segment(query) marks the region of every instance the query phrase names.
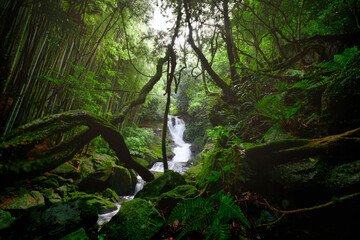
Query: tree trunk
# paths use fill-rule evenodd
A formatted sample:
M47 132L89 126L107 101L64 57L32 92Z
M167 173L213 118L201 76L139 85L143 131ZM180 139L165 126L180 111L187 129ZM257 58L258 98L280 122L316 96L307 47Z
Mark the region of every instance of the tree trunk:
M153 174L144 167L133 160L121 134L116 128L105 119L94 114L84 111L72 111L64 113L52 115L32 122L19 128L4 139L0 144L0 154L1 158L0 173L4 179L7 179L7 183L10 181L16 181L36 176L52 169L70 160L85 145L92 139L101 134L104 139L108 142L110 147L115 151L117 156L121 162L125 163L126 167L134 169L146 181L150 181L154 179ZM83 125L89 127L89 129L65 142L52 146L49 140L55 133L63 133L74 128Z

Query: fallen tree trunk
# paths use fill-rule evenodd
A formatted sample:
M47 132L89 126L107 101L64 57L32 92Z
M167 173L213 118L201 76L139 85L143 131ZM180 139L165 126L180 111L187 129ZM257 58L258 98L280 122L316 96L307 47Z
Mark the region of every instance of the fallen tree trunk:
M247 150L244 160L249 165L248 188L274 200L289 199L303 203L324 200L336 194L348 194L356 191L360 186L360 162L358 156L360 145L360 128L347 132L318 139L286 139L255 146Z
M154 179L153 174L144 167L133 160L121 134L112 124L105 119L94 114L84 111L71 111L65 113L52 115L45 118L37 120L21 127L2 140L0 144L0 155L1 159L0 166L0 175L5 179L15 181L36 176L52 169L71 159L83 146L94 138L101 134L115 152L120 161L124 163L127 168L133 168L146 181L150 181ZM46 139L57 133L63 133L77 126L87 126L89 129L69 139L54 146L50 146L46 143Z

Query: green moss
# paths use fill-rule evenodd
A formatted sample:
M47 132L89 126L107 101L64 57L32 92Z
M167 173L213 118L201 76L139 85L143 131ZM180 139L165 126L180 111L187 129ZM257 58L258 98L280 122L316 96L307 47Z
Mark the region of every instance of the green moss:
M105 189L103 192L103 196L113 202L117 202L119 200L119 196L117 195L115 191L109 188Z
M134 159L134 161L141 165L145 167L148 167L149 164L145 159L137 157L132 158Z
M329 177L326 182L326 186L331 190L337 190L343 188L355 188L355 189L359 186L360 182L360 160L353 162L344 164L339 166L337 166L330 170L329 175Z
M1 209L26 209L37 206L43 205L45 204L45 200L43 195L38 191L32 191L21 194L20 196L7 199L0 204Z
M170 210L174 208L179 201L187 199L196 197L199 193L198 189L195 186L191 185L181 185L168 192L161 194L157 203L157 208Z
M3 228L4 229L10 226L11 224L15 219L16 218L12 217L10 212L2 210L1 208L0 210L0 232Z
M192 167L185 172L183 176L184 176L187 183L194 183L195 181L195 180L199 174L203 166L203 163L199 163L198 165Z
M163 218L151 203L143 199L136 199L123 203L121 208L117 215L113 217L111 221L103 226L100 233L105 236L105 239L126 239L131 240L148 239L152 239L160 230L163 226L165 222Z
M213 169L213 167L215 162L215 158L213 157L209 157L205 159L205 161L202 166L201 171L197 174L195 182L196 182L196 184L200 189L205 188L206 184L207 185L210 174Z
M153 200L159 197L162 193L167 192L171 190L180 185L185 185L186 183L184 178L178 173L171 170L168 170L161 176L157 178L151 182L145 184L143 189L139 192L137 193L135 197L138 198L145 198L143 199Z
M69 234L64 237L60 238L60 240L89 240L89 238L86 234L85 230L82 228L81 228L76 231Z

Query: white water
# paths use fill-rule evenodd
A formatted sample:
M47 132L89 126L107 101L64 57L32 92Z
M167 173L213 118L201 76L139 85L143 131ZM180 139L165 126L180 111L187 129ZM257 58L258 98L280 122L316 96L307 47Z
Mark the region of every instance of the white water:
M182 174L190 167L186 166L188 161L191 157L191 152L190 148L191 144L185 143L183 139L183 135L185 130L185 122L181 119L175 116L169 115L168 122L169 136L174 142L176 146L172 150L175 155L171 161L168 161L168 165L169 169L173 170ZM133 195L123 196L120 197L120 201L116 203L117 209L111 212L103 214L99 214L97 222L99 226L99 232L102 225L110 221L112 217L116 215L120 209L123 202L132 200L138 191L142 189L145 183L145 181L138 175L138 181L135 188ZM149 171L163 172L164 170L162 162L156 162Z
M176 116L168 115L168 128L170 137L174 142L176 146L171 150L175 154L172 160L168 161L168 168L182 174L189 168L186 166L188 161L191 157L191 152L190 148L191 144L187 143L183 140L184 131L186 130L184 121ZM149 171L163 172L164 170L162 162L156 162Z
M100 231L102 225L110 221L114 215L115 216L117 214L121 207L121 204L124 202L132 200L138 191L140 191L143 187L145 183L145 181L138 175L137 177L138 181L135 187L135 189L133 195L121 196L119 197L121 201L114 203L116 205L117 209L113 211L106 213L102 214L98 214L98 218L97 223L100 227L99 227L98 231Z

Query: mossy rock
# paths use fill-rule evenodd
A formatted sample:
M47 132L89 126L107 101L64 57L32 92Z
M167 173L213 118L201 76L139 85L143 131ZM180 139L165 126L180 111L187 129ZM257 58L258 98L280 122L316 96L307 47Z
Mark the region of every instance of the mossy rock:
M151 203L143 199L136 199L123 203L118 213L114 216L110 222L105 224L102 228L100 232L104 237L106 239L125 239L129 240L150 239L159 239L155 237L164 225L165 224L165 220Z
M89 240L89 238L86 234L85 230L82 228L81 228L76 231L69 234L64 237L60 238L60 240Z
M138 157L134 157L133 160L139 164L145 167L148 167L149 166L149 162L143 158Z
M326 185L329 191L334 191L336 192L345 191L347 192L358 191L358 190L360 186L360 160L353 162L344 164L333 168L329 171L328 179L326 181Z
M49 188L44 188L46 189L41 189L41 191L44 195L44 196L48 201L52 203L61 202L62 200L62 199L58 192L57 194L54 190L55 189Z
M269 142L277 140L286 139L290 138L290 137L287 133L280 125L281 124L275 124L266 132L262 139L262 141L266 143Z
M134 190L137 180L136 174L123 167L115 165L112 165L109 170L103 171L98 169L93 173L89 174L86 178L81 181L79 185L80 190L85 191L90 193L101 192L105 190L106 188L110 188L114 190L118 195L125 195L130 193Z
M69 178L76 179L80 178L80 176L77 170L74 166L69 163L65 163L52 170L50 172L61 176L65 178Z
M179 202L186 199L195 197L200 194L198 190L195 186L191 185L181 185L168 192L161 194L157 203L156 207L160 209L167 210L166 212L170 212L176 205Z
M199 163L198 165L192 167L185 172L183 176L184 176L187 183L195 183L196 179L196 178L200 172L203 166L203 163Z
M128 169L120 166L114 166L113 169L113 173L110 177L108 181L108 184L109 188L113 189L118 195L124 195L128 194L132 192L136 184L136 181L134 186L133 181L134 177ZM136 179L136 174L135 177Z
M7 228L14 222L15 218L16 217L12 217L11 213L7 211L5 211L1 209L0 210L0 231L6 228Z
M76 196L69 201L78 203L81 211L83 213L90 216L101 214L103 214L117 209L117 207L115 204L108 200L97 196L92 194L83 194L85 195Z
M148 165L153 165L154 163L162 160L162 154L161 147L152 146L153 149L152 150L148 150L144 152L144 160L147 161Z
M111 174L112 168L115 165L117 158L114 157L106 154L95 154L90 157L86 159L83 159L80 164L80 172L81 178L85 178L91 174L95 174L97 171L97 175L98 174L102 173L105 178Z
M32 191L21 194L20 196L15 197L11 197L6 199L0 203L0 207L3 209L26 209L31 208L37 206L43 205L45 204L45 200L43 195L38 191Z
M100 211L90 211L89 208L92 209L92 204L85 204L84 201L77 200L75 201L65 202L50 204L43 206L32 208L18 220L12 224L10 228L7 229L7 239L37 239L41 240L54 239L58 239L71 233L82 227L84 228L88 228L96 224L98 216Z
M207 185L208 181L209 178L213 169L213 167L215 163L215 158L211 158L209 157L205 159L205 161L202 166L201 169L197 175L196 178L195 182L199 189L203 189Z
M113 202L115 202L119 201L119 197L115 191L109 188L108 188L104 190L103 193L103 197L107 198L108 199Z
M185 185L186 183L184 178L178 173L171 170L167 170L165 173L151 182L145 184L142 190L137 193L135 197L136 198L142 198L150 200L154 200L160 196L163 193L170 191L176 187L181 185Z

